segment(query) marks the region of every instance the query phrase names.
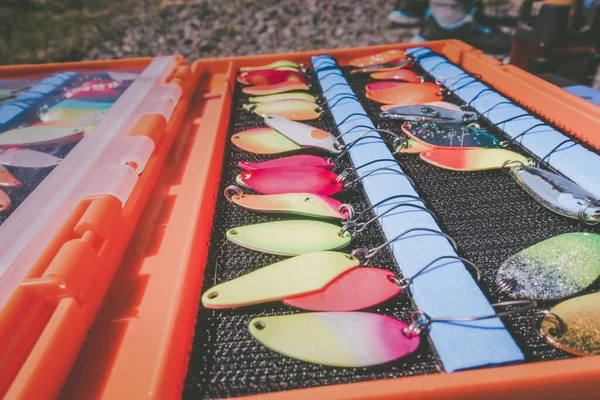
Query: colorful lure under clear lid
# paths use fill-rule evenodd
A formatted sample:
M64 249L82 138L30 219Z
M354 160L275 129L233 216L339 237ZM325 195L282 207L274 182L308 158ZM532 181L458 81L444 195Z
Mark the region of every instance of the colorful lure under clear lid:
M228 240L243 247L262 252L286 256L292 256L320 251L325 251L341 249L349 245L352 237L349 233L340 234L340 226L320 221L310 220L287 220L262 223L237 227L229 230L226 234Z
M523 189L536 200L549 209L561 215L575 219L579 219L592 224L600 221L600 200L575 183L563 177L548 171L538 168L530 166L525 166L515 165L510 168L510 173Z
M266 85L248 86L243 88L241 92L254 96L269 95L274 94L300 90L307 91L309 88L305 83L301 82L282 82L282 83Z
M305 120L313 120L319 118L321 114L320 107L315 103L302 100L280 100L280 101L261 103L254 103L244 104L243 107L245 110L252 111L259 115L267 115L280 116L292 120L304 121Z
M284 100L302 100L310 102L315 103L317 102L316 98L312 95L308 93L302 92L284 92L286 93L281 93L269 95L251 97L247 100L251 103L263 103L279 101Z
M238 162L238 166L246 170L252 170L277 167L315 167L328 169L332 169L335 165L334 163L325 158L311 155L296 155L260 162L254 162L242 161Z
M300 150L301 147L277 131L271 128L255 128L242 131L235 134L231 137L232 143L241 149L256 154L276 154L290 152Z
M46 153L28 149L10 148L0 153L0 164L17 167L34 168L43 168L57 165L62 159Z
M499 140L484 129L476 126L471 126L456 124L440 124L429 122L413 122L402 124L401 129L404 134L417 141L430 146L441 147L466 147L497 148L499 145ZM392 112L392 109L385 112ZM433 108L428 106L426 108Z
M11 208L11 202L10 198L4 191L0 190L0 212L6 211L7 210Z
M286 213L321 218L341 219L348 218L348 212L343 212L339 210L343 203L329 197L308 193L289 193L285 194L261 195L239 194L235 194L229 197L230 201L239 206L246 209L257 212L274 213Z
M276 130L300 146L308 148L315 148L327 151L334 154L338 154L342 151L339 148L340 145L336 138L329 133L313 127L309 125L293 121L280 116L270 115L265 115L264 120L267 125Z
M523 250L507 259L500 267L496 277L496 282L499 292L512 298L549 299L555 299L572 296L585 289L600 277L600 234L577 232L564 234L543 241Z
M101 113L108 110L115 103L109 102L98 102L74 100L65 100L41 113L40 115L40 119L45 122L64 119L69 119L78 117L89 114Z
M202 304L208 308L229 308L257 304L284 299L302 294L310 293L320 290L339 275L359 265L359 260L343 253L326 251L302 255L269 265L247 274L226 282L217 285L207 290L202 297Z
M314 311L352 311L359 310L374 306L395 297L402 292L397 277L394 273L383 269L370 267L362 267L353 269L339 276L322 290L317 292L284 300L285 304L298 308Z
M508 168L511 164L520 163L527 165L531 165L531 160L517 153L504 149L482 148L472 148L433 147L420 153L420 158L431 164L441 168L457 171L478 171Z
M0 133L0 147L35 147L61 145L75 142L79 140L83 137L84 131L79 128L71 128L52 126L30 126L28 127L15 129Z
M83 99L96 97L103 98L115 99L119 96L119 92L114 89L120 86L120 82L112 81L89 81L84 83L79 87L67 90L64 95L68 99Z
M381 64L393 61L403 60L406 56L406 51L397 49L399 50L390 50L380 53L372 55L354 58L355 59L350 60L349 65L356 67L364 67L377 64Z
M422 84L408 83L397 83L404 86L397 86L392 88L366 92L366 97L381 104L398 105L418 104L426 102L438 101L442 99L441 88L433 83L427 82Z
M542 321L541 326L541 332L546 340L555 347L570 353L581 356L600 355L600 293L593 293L564 301L552 308Z
M371 74L371 78L379 80L391 80L407 82L414 83L418 83L422 82L422 77L417 74L411 70L405 69L401 69L399 70L392 71L376 72Z
M279 60L266 65L257 66L251 67L241 67L240 70L241 72L259 70L271 69L288 68L299 69L300 67L298 64L292 61L283 60Z
M240 174L240 180L246 186L259 193L264 194L301 193L311 193L326 196L335 194L343 189L343 184L338 179L338 175L326 169L311 167L276 167L250 171L245 171Z
M0 187L16 187L21 185L21 182L16 179L4 166L0 165Z
M395 360L413 352L418 348L421 338L417 335L408 338L403 332L409 325L390 317L362 312L325 312L323 313L305 313L281 316L259 317L250 321L249 330L253 337L271 350L284 355L311 363L341 367L363 367L381 364Z
M255 70L241 73L237 78L237 81L243 84L252 85L265 85L276 84L286 82L306 82L306 78L304 74L298 71L263 69L265 70Z

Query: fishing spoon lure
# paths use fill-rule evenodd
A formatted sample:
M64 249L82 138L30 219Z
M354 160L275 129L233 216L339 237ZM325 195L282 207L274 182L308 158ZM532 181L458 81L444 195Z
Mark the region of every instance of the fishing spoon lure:
M306 83L306 77L302 72L290 70L284 70L264 69L262 70L255 70L243 72L237 76L237 81L243 84L250 85L267 85L284 83L289 82L299 82Z
M251 211L269 213L280 213L293 214L318 218L333 219L347 219L353 217L352 207L339 201L326 196L309 193L290 193L266 195L260 195L244 194L240 188L234 185L230 185L225 190L225 196L227 200L240 207Z
M244 104L243 108L248 111L252 111L259 115L267 115L284 117L290 120L299 121L313 120L318 119L321 115L321 109L319 105L310 101L295 99L289 99L270 102Z
M291 152L303 149L317 149L325 151L332 154L338 154L342 152L342 146L334 136L329 133L305 124L295 121L290 120L284 117L272 115L265 115L264 120L269 128L258 128L242 131L237 133L232 136L232 140L233 144L242 149L257 154L274 154Z
M397 49L395 50L390 50L372 55L354 58L355 59L350 60L349 65L356 67L364 67L372 65L377 65L394 61L398 61L403 60L406 56L406 52L403 50Z
M563 301L549 310L540 311L533 316L532 323L533 329L552 346L569 353L581 356L600 356L600 293L593 293Z
M339 226L328 222L313 220L285 220L242 226L231 229L226 232L226 236L229 241L246 248L266 253L287 256L293 256L315 252L341 249L349 245L352 238L350 233L339 234L340 230Z
M246 66L247 67L241 67L240 70L242 72L259 70L276 69L274 70L283 69L293 69L297 70L300 69L300 65L292 61L284 60L279 60L266 65L254 66L250 67Z
M600 277L600 235L592 233L575 232L564 234L542 241L519 252L507 259L500 267L496 275L497 295L515 298L528 298L542 300L550 300L559 299L575 295L585 289Z
M583 222L590 225L594 225L600 222L600 200L580 186L566 178L540 168L513 163L509 170L510 174L524 190L536 200L547 208L556 213L569 218L578 219Z
M366 92L366 97L381 104L394 105L401 105L418 104L426 102L438 101L442 99L441 87L434 83L428 82L420 84L399 82L396 86L384 89L369 91Z
M466 123L474 121L478 118L478 114L472 111L454 110L443 107L435 106L413 105L406 105L404 106L397 106L381 112L380 116L384 118L399 119L406 121L446 123Z
M536 306L535 301L514 301L495 304L492 307L521 306L515 309L482 316L468 317L431 318L423 311L412 312L410 324L387 316L363 312L339 312L305 313L277 316L265 316L252 319L249 324L250 334L266 347L280 354L311 363L339 367L364 367L382 364L398 359L414 352L419 346L421 337L433 323L468 322L502 317L526 311Z

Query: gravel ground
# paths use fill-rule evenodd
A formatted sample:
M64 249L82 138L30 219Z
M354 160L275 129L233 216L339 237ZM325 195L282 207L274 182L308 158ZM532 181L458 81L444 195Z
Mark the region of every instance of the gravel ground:
M90 46L83 51L88 59L114 58L151 55L181 54L190 60L199 58L308 50L312 49L350 47L409 41L416 31L415 28L401 28L388 22L387 16L394 2L389 0L377 0L336 2L320 0L285 1L267 0L185 1L174 5L172 1L146 0L135 1L125 0L128 6L116 7L108 18L117 38Z

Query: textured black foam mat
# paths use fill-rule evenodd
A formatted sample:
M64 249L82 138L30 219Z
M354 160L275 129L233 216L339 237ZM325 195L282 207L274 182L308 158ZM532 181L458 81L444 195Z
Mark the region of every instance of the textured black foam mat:
M434 350L426 339L415 354L384 365L365 368L334 368L310 364L280 355L266 348L252 338L247 329L248 322L259 315L278 315L301 312L278 303L229 310L199 310L183 398L222 398L311 387L443 372ZM492 303L498 301L493 295L495 274L500 264L511 255L537 242L562 233L591 229L573 221L555 215L533 200L505 173L497 171L470 173L446 171L429 165L415 156L400 155L398 159L406 173L415 181L417 191L437 216L444 231L455 239L459 247L459 254L473 261L482 271L481 287ZM236 207L228 202L222 194L224 187L235 183L235 177L241 170L236 166L240 160L261 161L268 158L245 153L231 145L228 138L210 245L209 256L202 293L215 284L229 280L284 258L244 249L226 240L225 231L237 226L294 217L257 214ZM566 358L567 354L554 349L534 334L528 325L533 312L503 319L507 327L525 354L527 361L535 361ZM235 90L229 136L241 130L264 126L263 119L241 108L248 97L242 94L238 83ZM365 97L364 86L369 77L348 76L349 82L377 127L400 133L399 122L380 119L378 105ZM408 321L414 307L410 299L402 296L368 310ZM372 226L355 238L349 248L373 247L384 242L379 226ZM339 200L352 203L358 212L368 207L362 188L358 186L337 196ZM376 255L374 265L398 271L388 248ZM307 123L323 130L335 132L335 126L327 110L320 119ZM347 158L336 167L337 173L350 165ZM313 84L311 89L316 95L318 86ZM598 282L592 290L600 289Z

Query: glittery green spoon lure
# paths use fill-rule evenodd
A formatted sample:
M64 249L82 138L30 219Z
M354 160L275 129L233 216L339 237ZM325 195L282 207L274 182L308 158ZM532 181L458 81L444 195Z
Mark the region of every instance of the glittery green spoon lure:
M500 267L496 277L497 290L499 294L515 298L523 298L544 300L557 299L573 296L585 289L600 277L600 235L592 233L576 232L560 235L543 241L523 250L507 259Z
M600 355L600 293L593 293L564 301L555 306L548 311L542 311L537 314L534 320L534 325L538 317L544 317L537 333L553 346L569 353L582 356Z

